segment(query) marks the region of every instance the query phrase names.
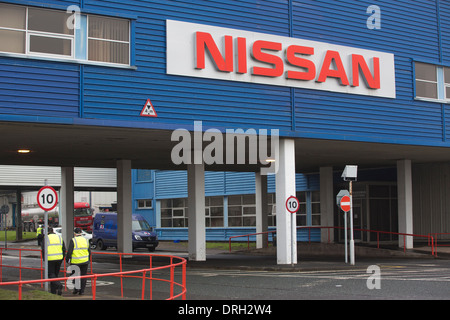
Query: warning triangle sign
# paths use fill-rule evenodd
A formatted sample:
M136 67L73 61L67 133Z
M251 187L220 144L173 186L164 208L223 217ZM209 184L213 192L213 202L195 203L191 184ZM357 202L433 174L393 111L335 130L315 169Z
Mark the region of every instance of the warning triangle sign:
M154 107L153 106L150 100L151 99L148 99L142 110L140 114L140 116L157 117L157 114Z

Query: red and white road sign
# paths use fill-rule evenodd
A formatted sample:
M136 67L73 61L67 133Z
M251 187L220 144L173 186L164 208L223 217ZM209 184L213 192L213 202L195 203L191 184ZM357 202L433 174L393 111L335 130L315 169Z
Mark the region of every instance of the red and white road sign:
M287 199L286 204L286 209L291 213L296 213L299 209L299 201L296 197L292 196L291 196Z
M44 186L38 191L37 198L38 205L45 211L49 211L53 210L56 206L58 202L58 197L57 193L55 189L49 186Z
M351 202L350 197L345 195L345 196L342 197L340 201L340 206L343 211L346 212L350 211L351 207Z
M150 100L151 99L148 99L142 110L140 114L140 116L155 117L157 117L157 114L155 109Z

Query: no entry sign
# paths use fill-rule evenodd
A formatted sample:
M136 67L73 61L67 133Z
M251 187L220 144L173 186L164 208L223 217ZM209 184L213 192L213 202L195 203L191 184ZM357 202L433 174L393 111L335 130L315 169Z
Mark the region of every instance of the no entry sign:
M351 201L349 196L346 195L342 197L340 203L340 208L345 212L346 212L350 211L351 207Z
M58 197L57 193L54 188L53 188L49 186L43 186L39 191L37 195L37 200L39 207L45 211L50 211L55 208L58 202Z

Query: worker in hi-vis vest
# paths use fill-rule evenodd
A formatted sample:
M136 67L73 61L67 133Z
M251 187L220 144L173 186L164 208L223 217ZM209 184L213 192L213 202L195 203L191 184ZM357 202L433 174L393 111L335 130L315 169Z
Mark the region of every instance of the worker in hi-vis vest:
M44 227L41 225L39 225L36 232L37 242L38 240L38 245L41 246L43 237L44 236L43 233L44 233L43 231Z
M70 242L66 257L66 262L72 266L76 266L80 269L72 268L72 275L81 276L86 275L88 270L91 253L90 245L88 240L82 236L82 230L79 228L75 228L74 233L75 236ZM73 280L75 285L74 289L73 294L78 294L83 295L85 290L87 279L83 278L79 281ZM80 274L75 274L78 270Z
M58 278L60 270L65 254L66 248L63 240L61 236L54 233L52 227L49 227L47 235L45 235L45 241L42 241L41 247L42 249L42 259L45 260L45 250L47 250L48 262L48 278ZM59 281L53 281L50 283L51 293L61 295L63 286Z

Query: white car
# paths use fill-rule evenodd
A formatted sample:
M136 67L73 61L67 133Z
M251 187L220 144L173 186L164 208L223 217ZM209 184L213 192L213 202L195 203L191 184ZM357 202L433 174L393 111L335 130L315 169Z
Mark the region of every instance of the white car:
M92 243L92 234L90 234L82 230L82 236L88 240L91 247L91 249L95 249L96 246ZM61 235L62 235L62 228L60 227L56 227L58 228L53 228L53 230L56 234Z

